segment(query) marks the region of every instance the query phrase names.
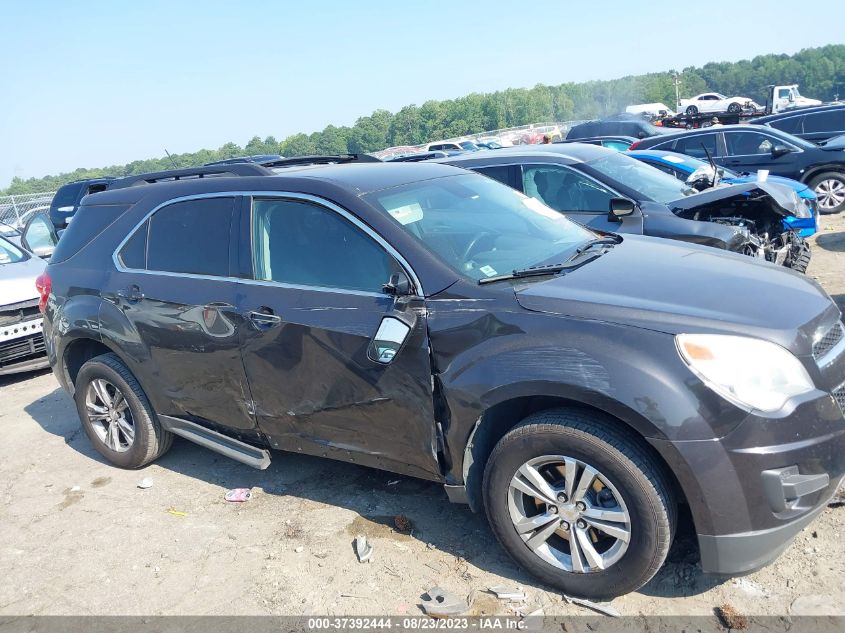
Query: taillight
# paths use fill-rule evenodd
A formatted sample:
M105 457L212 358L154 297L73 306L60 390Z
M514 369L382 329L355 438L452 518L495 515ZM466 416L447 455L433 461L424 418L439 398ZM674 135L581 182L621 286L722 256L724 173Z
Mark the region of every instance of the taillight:
M46 308L48 298L52 290L52 282L49 273L45 272L38 276L35 282L36 289L38 290L40 297L38 307L40 312L43 314Z
M631 151L637 149L638 146L640 145L641 141L637 140L639 141L636 141L629 146L628 151Z

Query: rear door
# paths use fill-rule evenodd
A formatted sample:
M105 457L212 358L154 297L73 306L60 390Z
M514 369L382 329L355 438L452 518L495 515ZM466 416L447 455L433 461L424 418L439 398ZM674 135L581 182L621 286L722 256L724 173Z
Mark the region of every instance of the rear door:
M246 269L253 281L240 284L237 308L251 320L242 336L243 362L248 377L260 427L274 447L336 458L428 478L439 478L428 338L423 299L390 297L382 290L393 274L404 275L403 267L383 240L345 211L328 202L292 194L275 197L255 197L241 227L242 270Z
M626 217L621 221L611 221L609 215L611 199L623 197L598 181L567 166L552 164L521 164L522 189L526 195L533 197L577 222L594 229L604 231L643 234L643 220L641 212L637 207L632 215Z
M232 264L231 237L239 198L231 196L187 198L162 205L118 246L115 271L110 275L102 295L122 313L121 320L109 310L101 309L101 319L113 319L106 329L123 333L126 340L122 347L135 358L140 380L158 413L194 421L209 426L220 425L237 432L249 433L255 429L250 396L240 352L240 337L244 321L235 308L238 285L231 273Z

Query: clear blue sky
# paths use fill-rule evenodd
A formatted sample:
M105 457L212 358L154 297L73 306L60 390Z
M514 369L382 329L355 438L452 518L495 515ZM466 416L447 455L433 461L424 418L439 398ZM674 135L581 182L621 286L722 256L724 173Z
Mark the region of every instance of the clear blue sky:
M346 125L380 107L395 111L403 105L507 88L616 77L719 61L732 61L768 52L793 53L803 48L845 41L845 2L838 0L746 2L711 0L689 3L620 0L564 1L339 1L135 1L43 2L36 0L0 0L0 188L14 176L33 177L77 168L121 164L135 159L211 147L232 141L243 144L254 135L282 138L292 133L317 131L328 124ZM687 18L674 17L686 6L698 6Z

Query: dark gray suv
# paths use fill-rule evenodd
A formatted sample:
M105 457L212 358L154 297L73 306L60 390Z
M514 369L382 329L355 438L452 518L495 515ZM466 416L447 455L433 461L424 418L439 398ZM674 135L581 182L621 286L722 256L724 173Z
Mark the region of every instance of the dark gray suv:
M300 451L442 482L450 499L484 511L498 540L519 565L569 594L604 598L635 590L653 577L667 556L682 503L690 507L705 571L742 573L769 563L825 506L845 473L845 338L838 308L814 281L731 253L652 238L592 233L538 202L483 176L444 165L408 163L278 167L279 174L255 164L210 167L117 181L107 191L86 197L40 281L47 352L58 381L74 397L83 428L97 450L116 466L139 469L166 452L176 434L260 469L268 465L271 449Z

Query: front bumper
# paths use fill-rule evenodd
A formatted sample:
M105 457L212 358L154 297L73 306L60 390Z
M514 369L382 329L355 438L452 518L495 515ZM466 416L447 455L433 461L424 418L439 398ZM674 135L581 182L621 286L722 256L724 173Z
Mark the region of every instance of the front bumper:
M751 572L771 562L786 548L794 537L824 509L845 477L845 418L842 405L831 395L821 395L816 395L796 404L791 410L776 418L751 414L735 429L721 439L685 441L650 440L676 474L690 507L699 541L702 568L707 572L731 575Z
M40 315L34 318L27 313L22 320L15 322L7 322L0 326L0 375L30 371L43 368L49 365L46 353L42 330L43 322Z

